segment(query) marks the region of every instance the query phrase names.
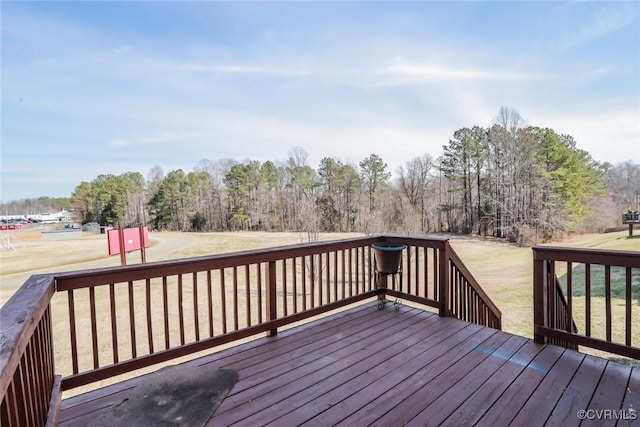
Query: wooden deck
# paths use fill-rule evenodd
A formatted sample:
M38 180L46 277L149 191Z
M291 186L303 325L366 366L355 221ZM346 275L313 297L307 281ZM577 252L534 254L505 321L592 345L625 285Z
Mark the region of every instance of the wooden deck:
M266 337L212 354L188 363L195 367L206 364L235 369L241 378L208 423L212 426L300 425L319 426L337 425L350 426L450 425L521 426L536 425L565 426L580 425L579 410L587 410L590 417L609 418L604 420L585 420L581 425L609 425L628 426L640 424L640 413L635 420L627 419L640 410L640 369L620 364L551 345L539 345L529 339L406 306L396 313L389 305L382 311L377 310L375 302L368 303L279 333L277 337ZM144 379L138 378L63 400L60 426L85 425L98 415L102 409L120 401L122 393Z

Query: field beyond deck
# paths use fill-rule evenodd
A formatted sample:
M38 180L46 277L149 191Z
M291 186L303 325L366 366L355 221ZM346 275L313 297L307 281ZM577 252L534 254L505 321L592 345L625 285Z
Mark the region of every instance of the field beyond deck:
M207 425L214 426L298 425L321 426L475 425L580 425L579 411L584 410L587 417L599 417L599 421L587 419L581 424L631 426L640 422L640 369L554 346L537 344L529 339L406 306L395 312L391 304L379 312L374 301L279 333L276 337L265 337L188 362L195 369L204 365L237 370L240 379ZM60 426L85 425L100 414L101 409L122 401L122 394L145 379L138 377L127 381L63 400Z

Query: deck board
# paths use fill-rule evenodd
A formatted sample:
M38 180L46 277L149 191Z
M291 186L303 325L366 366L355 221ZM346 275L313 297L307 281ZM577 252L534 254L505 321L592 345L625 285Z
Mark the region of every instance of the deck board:
M463 426L467 426L474 425L491 407L504 392L507 387L524 371L544 347L536 344L530 340L523 339L527 342L512 356L508 360L509 363L505 363L494 372L475 392L471 392L468 396L463 396L466 400L448 416L447 422L452 425ZM498 353L499 358L504 356Z
M423 408L422 411L407 425L423 425L429 422L434 425L438 425L448 420L463 403L471 396L475 395L478 389L479 389L527 342L526 338L515 336L511 336L495 351L491 353L491 357L486 357L478 366L473 369L473 375L467 375L458 381L447 390Z
M624 409L640 407L640 370L610 361L549 345L539 345L528 339L450 318L441 318L435 313L405 306L397 313L389 307L379 312L374 301L333 315L280 332L276 337L264 337L187 362L196 369L204 365L237 370L240 379L208 424L212 426L376 425L381 426L404 425L538 425L547 420L548 425L579 425L578 409ZM100 414L102 409L119 402L125 392L144 380L143 376L63 400L60 421L61 426L85 425ZM618 426L633 425L633 421L619 421Z
M628 427L640 424L640 368L634 367L632 372L630 378L622 408L628 415L627 420L619 420L617 427ZM630 409L634 411L635 417L631 415Z
M631 366L623 365L609 361L606 367L603 375L589 404L588 409L597 410L619 410L622 405L611 406L611 400L623 402L626 392L632 370ZM599 420L597 424L601 426L615 426L618 420L612 416L607 419Z
M560 399L584 358L584 354L572 351L565 351L562 356L545 377L538 388L531 394L512 422L515 425L526 425L530 422L539 418L540 414L547 414L551 413Z

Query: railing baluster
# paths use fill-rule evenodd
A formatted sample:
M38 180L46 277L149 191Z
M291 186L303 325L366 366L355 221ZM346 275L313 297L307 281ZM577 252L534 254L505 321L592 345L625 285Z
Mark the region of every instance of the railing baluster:
M246 306L245 304L246 310L246 320L247 326L252 326L251 313L251 298L250 291L251 293L250 278L250 266L248 263L245 267L245 292Z
M586 310L585 319L585 335L589 337L591 334L591 264L586 263L585 266L585 312Z
M119 350L118 345L117 324L116 309L115 290L115 286L112 282L109 286L110 317L111 321L111 336L112 342L113 362L114 364L119 362Z
M178 306L179 328L180 344L183 345L185 344L185 337L184 318L183 295L183 275L179 274L177 279L178 279L177 289L178 293Z
M164 326L165 349L170 349L170 340L169 321L168 298L168 284L167 277L163 275L162 281L163 287L162 285L163 299L163 310L164 318L163 316Z
M233 320L234 330L238 331L239 327L239 323L238 302L238 279L237 266L234 266L232 271L233 273L233 296Z
M194 272L192 276L193 301L194 321L195 340L198 341L200 340L199 324L198 301L198 286L197 272Z
M425 298L429 298L429 275L428 256L428 250L426 247L422 247L422 277L424 277L423 281L422 292L423 292L421 296ZM416 262L416 271L418 271L418 265Z
M51 309L49 305L46 310L44 315L45 332L44 338L45 352L45 357L47 370L46 373L47 377L53 380L55 374L54 359L54 355L52 345L53 343L52 334Z
M68 294L68 303L70 319L70 339L71 349L72 369L74 374L77 374L79 372L78 363L77 340L76 328L75 315L75 310L74 291L69 289Z
M301 271L302 287L303 301L302 299L303 305L303 311L307 310L307 300L308 294L307 296L306 277L307 266L306 263L306 256L302 256L301 259Z
M36 330L36 342L34 352L37 360L36 364L37 376L40 380L40 391L38 395L40 399L40 404L41 416L43 420L45 419L48 411L49 404L53 382L53 375L49 376L47 372L48 361L46 353L46 324L43 322L46 321L46 312L45 312Z
M42 421L42 417L46 412L47 402L45 393L44 376L41 370L41 354L39 343L40 330L41 328L39 323L32 337L30 345L28 347L31 360L31 370L34 382L35 394L34 398L36 406L37 419ZM43 396L46 399L43 401Z
M567 333L572 331L572 322L573 318L572 311L572 292L573 294L572 285L572 263L567 261L567 290L566 301L567 303L565 324Z
M415 267L414 265L415 273L415 294L418 295L420 294L419 285L420 276L419 272L420 264L419 260L420 256L420 247L416 246L414 247L415 263Z
M276 289L277 284L276 267L276 261L269 261L267 275L268 275L267 286L267 321L271 321L277 319L277 300ZM269 330L268 335L273 336L277 335L277 329L273 329Z
M556 275L555 270L555 261L549 261L548 273L546 285L547 285L546 293L548 300L548 309L549 325L556 325L556 314L555 310L557 306L557 294L555 291L555 279Z
M282 281L281 279L282 287L282 299L283 315L286 316L288 315L287 306L287 276L286 259L282 260Z
M153 330L152 321L151 306L152 308L151 301L151 279L147 278L145 284L146 306L147 335L148 335L149 354L154 354Z
M293 313L297 313L298 311L298 304L297 299L298 301L297 284L297 275L296 256L291 259L292 263L292 283L293 291L292 289L293 297Z
M257 290L258 304L257 302L258 308L258 323L262 323L263 319L262 296L262 264L258 262L257 267Z
M439 301L445 309L446 308L445 303L446 300L442 291L444 288L442 282L444 279L441 275L440 270L441 266L440 255L441 250L433 249L433 272L434 294L434 300ZM442 316L444 316L444 308L440 314Z
M333 251L333 299L334 301L338 301L338 251Z
M362 277L360 279L362 283L362 287L360 291L360 293L362 293L366 291L366 287L367 283L370 283L369 287L371 286L371 282L367 280L367 272L365 260L365 249L366 248L362 247L357 250L362 252L361 257ZM370 280L370 275L369 278Z
M348 248L348 265L349 285L349 297L353 296L353 267L352 252L352 248Z
M407 281L406 279L407 293L411 293L412 283L412 279L411 275L412 271L411 262L411 253L414 247L408 245L406 253L406 260L403 255L401 262L406 265L406 273ZM400 291L404 292L404 282L400 290Z
M626 332L625 337L625 342L627 346L631 346L632 342L632 270L629 266L625 270L625 302L626 306L625 313L625 328Z
M16 400L14 401L16 417L19 421L18 425L28 425L27 422L28 413L27 408L24 402L18 402L17 399L18 396L25 396L28 391L25 375L24 366L24 358L19 364L17 368L17 374L15 377L16 381L16 390L14 393Z
M318 281L318 306L322 306L324 302L323 299L323 269L322 254L317 254L317 259L318 269L317 273Z
M315 255L310 255L310 276L311 282L310 287L311 285L310 293L311 291L311 309L315 308L316 293L315 290Z
M346 298L346 256L344 248L340 251L341 255L341 286L342 298Z
M225 271L224 267L219 269L220 279L221 301L221 313L222 331L223 335L227 333L227 306L226 301L225 278Z
M356 295L360 293L362 288L361 279L359 271L359 248L355 248L355 276L356 282L355 291Z
M89 289L90 314L91 334L93 365L94 369L97 369L99 366L98 351L97 330L96 311L95 292L95 287L91 286Z
M330 253L328 252L325 254L326 262L325 270L326 274L326 287L327 303L329 303L332 301L331 296L331 281L330 276L331 278Z
M207 270L206 274L207 282L207 293L208 309L209 331L209 337L214 337L214 326L213 303L213 292L212 287L213 287L211 270Z
M6 403L7 407L7 416L9 421L8 425L26 425L26 421L21 416L19 409L18 411L17 395L16 388L20 389L21 385L20 369L18 367L17 374L13 377L17 380L11 382L7 395Z
M137 356L136 328L135 325L135 305L133 287L133 282L129 280L128 285L128 294L129 312L130 330L131 348L132 358L136 358Z
M606 340L611 342L612 336L612 320L611 297L611 268L609 265L605 265L605 292L606 330Z
M27 355L25 353L24 359L24 363L21 362L20 367L21 374L22 380L22 391L21 395L25 397L25 401L21 403L25 406L24 407L25 417L27 421L26 425L36 425L37 423L35 417L32 399L33 395L31 378L29 374L28 369L29 363Z

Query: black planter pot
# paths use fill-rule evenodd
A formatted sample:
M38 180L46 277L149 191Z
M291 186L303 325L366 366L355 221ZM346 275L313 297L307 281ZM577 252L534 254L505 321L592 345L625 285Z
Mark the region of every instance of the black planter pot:
M371 245L371 246L374 251L374 255L376 266L376 272L380 274L395 274L399 272L402 258L402 252L406 247L406 245L399 243L376 242Z

